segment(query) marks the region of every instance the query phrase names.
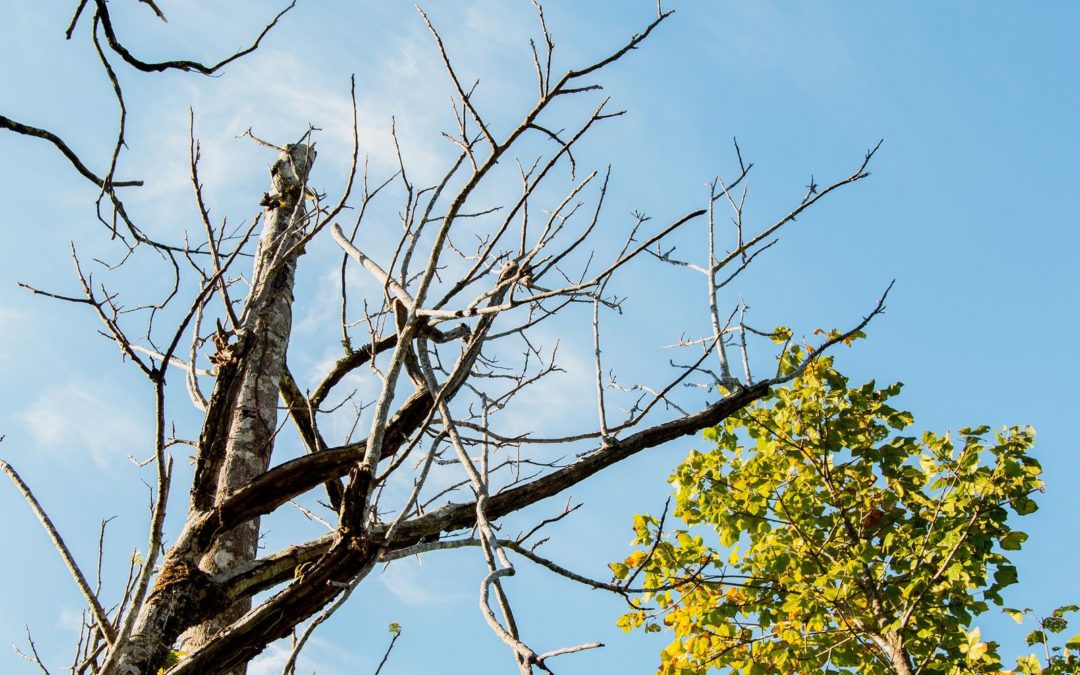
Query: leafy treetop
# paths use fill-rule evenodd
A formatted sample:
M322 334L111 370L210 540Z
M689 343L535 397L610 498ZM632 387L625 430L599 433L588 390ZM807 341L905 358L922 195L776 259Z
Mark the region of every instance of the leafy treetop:
M1030 427L1011 427L992 434L989 427L962 428L956 435L927 433L918 438L901 434L914 423L912 415L888 405L902 385L851 387L829 358L820 358L790 383L704 434L716 447L709 453L692 451L671 477L676 499L675 516L694 529L664 530L662 519L646 515L635 516L636 549L625 561L611 565L616 577L628 581L643 576L646 593L618 623L625 629L661 630L659 620L674 632L674 641L661 653L660 674L687 675L721 669L735 673L1001 673L995 642L983 642L972 618L1002 601L1002 590L1017 582L1017 572L1006 555L1018 549L1028 536L1010 525L1009 515L1030 515L1037 507L1030 494L1042 488L1040 464L1028 454L1036 436ZM802 347L792 347L781 354L780 372L793 372L806 354ZM705 542L701 528L714 532L720 546ZM776 332L782 342L790 334L782 328Z

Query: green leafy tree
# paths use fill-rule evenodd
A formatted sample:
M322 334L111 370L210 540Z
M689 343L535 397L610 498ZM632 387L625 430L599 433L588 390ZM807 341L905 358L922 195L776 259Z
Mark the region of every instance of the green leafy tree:
M636 549L624 562L611 564L617 578L643 581L647 594L618 622L626 629L660 630L660 621L674 632L674 639L662 653L659 673L684 675L716 669L740 673L978 673L1002 671L995 644L983 641L972 619L1002 601L1002 590L1018 580L1007 553L1018 550L1028 535L1011 527L1009 515L1028 515L1037 509L1030 494L1042 488L1040 464L1028 454L1036 437L1030 427L1012 427L993 434L989 427L963 428L956 435L927 433L918 438L902 433L913 424L912 415L889 405L902 385L878 388L873 381L855 388L822 357L790 383L705 433L716 446L710 453L692 452L670 478L675 491L675 516L693 528L665 530L663 520L641 514L635 518ZM797 346L782 353L780 372L794 372L806 354ZM781 328L777 334L782 341L791 334Z
M1067 615L1080 609L1077 605L1065 605L1053 610L1047 617L1041 617L1028 607L1022 610L1009 608L1003 609L1018 623L1023 624L1028 616L1033 619L1037 627L1025 637L1026 644L1033 647L1040 645L1043 652L1042 657L1034 653L1018 657L1016 673L1040 673L1044 675L1052 675L1080 673L1080 633L1065 641L1064 648L1059 645L1054 645L1054 636L1065 632L1068 627Z

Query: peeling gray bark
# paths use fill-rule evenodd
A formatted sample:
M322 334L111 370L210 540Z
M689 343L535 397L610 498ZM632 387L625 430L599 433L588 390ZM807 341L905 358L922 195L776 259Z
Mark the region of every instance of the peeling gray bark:
M303 199L308 174L315 157L314 147L306 145L291 145L271 167L272 188L263 201L266 207L265 222L255 259L251 290L242 317L241 337L249 342L233 384L237 393L229 415L228 432L223 460L216 478L208 476L216 485L214 504L265 471L270 461L278 419L278 392L291 332L293 291L298 244L306 221ZM256 518L217 538L201 559L199 567L209 574L221 573L256 557L260 520ZM184 637L184 648L191 651L209 642L218 633L250 609L250 599L236 603L216 617L191 629ZM241 675L247 668L241 667L229 672Z
M234 343L221 335L216 358L219 370L200 440L187 525L167 554L150 597L141 610L129 643L125 645L113 672L129 675L156 672L181 629L204 617L212 617L183 633L181 649L192 651L212 641L219 632L250 609L249 598L230 605L209 577L255 559L259 532L258 517L216 537L208 547L188 535L191 524L210 515L227 496L268 469L278 420L278 390L291 332L293 291L298 247L307 219L303 203L307 177L316 154L312 145L290 145L271 167L272 189L264 196L264 229L256 252L250 291ZM244 675L247 666L241 665L227 671L231 675Z

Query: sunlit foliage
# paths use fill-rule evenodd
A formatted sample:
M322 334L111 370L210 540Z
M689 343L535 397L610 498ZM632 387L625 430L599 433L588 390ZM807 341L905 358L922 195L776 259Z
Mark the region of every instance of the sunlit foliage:
M1017 582L1017 572L1007 556L1028 538L1010 520L1037 510L1031 494L1042 489L1040 465L1029 453L1036 437L1031 427L968 427L952 433L911 435L912 415L889 405L902 385L878 387L873 381L856 387L834 369L832 359L822 357L791 382L704 435L715 447L707 453L692 451L671 477L680 529L667 529L661 519L641 514L634 521L636 551L611 567L617 579L634 579L650 591L638 597L638 607L618 619L621 627L673 631L673 640L661 654L660 674L685 675L716 670L737 673L1001 673L996 643L983 641L973 618L1002 602L1002 590ZM781 372L794 370L806 354L795 346L781 355Z

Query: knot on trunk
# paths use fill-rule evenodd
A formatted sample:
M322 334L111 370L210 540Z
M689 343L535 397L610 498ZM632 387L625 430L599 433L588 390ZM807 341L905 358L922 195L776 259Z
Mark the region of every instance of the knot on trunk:
M183 602L187 611L180 616L190 619L208 615L219 611L228 605L228 597L219 584L214 581L209 574L202 570L198 566L187 561L167 561L163 565L151 592L150 597L167 594Z

